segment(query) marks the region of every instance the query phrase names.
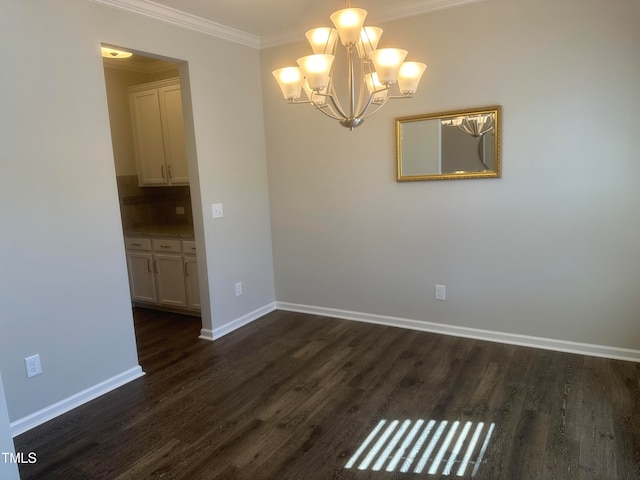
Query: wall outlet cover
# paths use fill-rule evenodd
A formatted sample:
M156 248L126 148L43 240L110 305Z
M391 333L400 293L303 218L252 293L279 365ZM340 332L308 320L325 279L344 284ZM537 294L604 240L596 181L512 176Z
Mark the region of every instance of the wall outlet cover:
M223 204L221 203L216 203L212 204L212 216L214 219L217 218L221 218L224 216L223 213Z
M41 374L42 372L41 364L39 354L38 354L25 358L25 364L27 372L27 379L37 375Z

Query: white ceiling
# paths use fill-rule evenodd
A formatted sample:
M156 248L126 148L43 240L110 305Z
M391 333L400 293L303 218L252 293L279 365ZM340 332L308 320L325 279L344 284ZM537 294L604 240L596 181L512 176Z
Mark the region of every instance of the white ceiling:
M334 11L344 7L349 0L172 0L92 0L92 1L141 14L258 48L286 43L300 39L300 35L310 28L330 25L329 15ZM355 0L350 2L352 6L363 8L368 11L367 24L373 24L474 2L481 0Z

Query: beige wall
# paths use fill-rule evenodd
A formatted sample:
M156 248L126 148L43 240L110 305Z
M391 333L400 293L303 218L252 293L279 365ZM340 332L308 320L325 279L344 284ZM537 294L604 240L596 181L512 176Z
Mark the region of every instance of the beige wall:
M5 398L2 378L0 375L0 453L7 453L11 454L15 452L14 444L12 438ZM4 480L19 480L19 476L17 464L5 461L4 454L0 460L0 477Z
M0 362L10 419L14 422L138 366L137 362L108 117L100 43L109 43L188 62L183 71L188 82L185 92L193 101L188 129L197 146L190 146L190 169L194 202L195 231L204 283L203 327L217 329L274 301L273 275L258 51L84 0L0 1L0 43L20 46L5 53L0 82L3 88L2 117L7 120L0 131L0 155L3 172L0 181L3 228L0 279L0 315L3 333L0 337ZM26 380L24 357L40 352L43 375ZM224 202L225 218L215 221L210 218L211 203ZM220 65L231 66L240 78L220 74ZM244 296L234 296L234 282L244 282Z
M488 0L386 24L380 46L408 46L408 60L423 60L429 65L415 100L391 103L352 133L306 106L292 106L283 101L270 70L291 63L309 50L303 43L263 50L262 63L277 301L457 326L634 349L640 349L640 271L637 252L640 241L640 172L637 110L640 103L640 64L638 60L640 3L628 0L543 0ZM394 117L482 106L503 105L503 179L400 183L394 182ZM435 283L447 286L447 301L434 301Z

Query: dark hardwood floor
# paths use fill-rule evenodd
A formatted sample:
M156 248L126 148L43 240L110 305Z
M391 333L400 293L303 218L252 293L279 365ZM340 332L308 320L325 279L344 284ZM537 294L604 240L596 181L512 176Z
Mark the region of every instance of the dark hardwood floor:
M147 375L16 438L16 451L37 453L37 463L20 465L22 480L155 479L211 480L218 479L298 479L303 480L448 478L521 480L536 479L640 479L640 364L512 346L288 312L277 311L213 343L198 339L200 319L136 308L135 321L140 362ZM370 436L383 419L386 423Z

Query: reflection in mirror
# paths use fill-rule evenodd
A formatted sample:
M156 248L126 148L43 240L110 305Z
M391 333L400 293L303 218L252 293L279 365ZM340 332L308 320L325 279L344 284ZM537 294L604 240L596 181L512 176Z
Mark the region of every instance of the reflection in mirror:
M496 178L501 176L500 140L501 132L501 106L493 106L477 109L465 110L398 118L396 125L397 181L404 181L467 178Z

